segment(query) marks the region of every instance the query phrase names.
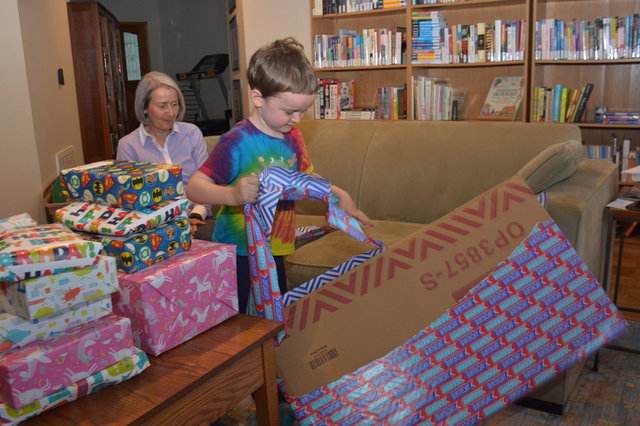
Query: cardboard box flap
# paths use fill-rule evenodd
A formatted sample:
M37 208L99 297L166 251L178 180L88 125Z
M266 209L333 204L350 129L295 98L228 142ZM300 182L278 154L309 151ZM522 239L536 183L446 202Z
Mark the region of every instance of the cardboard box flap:
M390 247L378 255L286 308L285 312L287 337L275 350L280 376L285 380L288 392L292 395L302 395L333 381L386 354L426 327L484 277L517 246L537 222L549 221L550 217L521 178L514 176Z

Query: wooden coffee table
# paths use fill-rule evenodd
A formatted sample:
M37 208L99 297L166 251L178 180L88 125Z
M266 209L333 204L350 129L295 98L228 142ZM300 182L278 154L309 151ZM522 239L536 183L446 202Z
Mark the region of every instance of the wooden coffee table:
M99 390L95 393L26 421L22 424L53 425L102 425L147 424L170 425L210 424L252 393L256 403L258 420L261 425L279 425L278 403L273 338L284 326L280 323L239 314L158 357L150 356L151 365L138 376L115 386Z

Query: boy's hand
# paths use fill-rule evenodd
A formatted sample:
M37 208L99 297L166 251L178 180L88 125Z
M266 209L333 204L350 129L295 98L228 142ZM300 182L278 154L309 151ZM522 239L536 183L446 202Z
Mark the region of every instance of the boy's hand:
M339 198L338 206L347 214L357 219L363 224L370 226L374 226L374 222L370 220L366 214L359 209L357 207L355 203L349 194L345 191L335 186L332 186L332 191L335 196Z
M237 205L253 204L253 203L257 202L259 186L259 182L257 176L245 176L247 177L242 177L234 187L234 197Z

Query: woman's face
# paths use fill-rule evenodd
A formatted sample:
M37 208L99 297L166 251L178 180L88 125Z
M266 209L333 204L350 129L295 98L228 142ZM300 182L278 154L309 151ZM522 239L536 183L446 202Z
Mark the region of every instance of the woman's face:
M153 90L150 95L150 100L147 108L145 111L149 121L150 130L156 129L165 132L170 132L177 119L179 112L179 100L177 92L174 89L165 87L160 87Z

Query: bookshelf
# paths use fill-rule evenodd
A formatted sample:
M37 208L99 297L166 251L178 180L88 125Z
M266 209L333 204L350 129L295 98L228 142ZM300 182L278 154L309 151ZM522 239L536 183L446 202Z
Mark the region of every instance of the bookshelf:
M559 84L578 89L592 82L595 86L586 104L582 122L576 123L582 128L584 144L608 144L614 133L620 142L626 138L632 139L632 148L640 148L640 125L594 123L594 107L603 105L615 110L640 110L640 58L600 59L563 59L557 60L536 58L536 21L552 18L568 21L610 16L624 16L640 12L640 0L471 0L415 5L412 0L407 0L406 6L377 10L316 15L313 6L322 8L323 0L311 0L311 39L320 34L336 34L345 29L360 31L366 28L401 26L407 28L406 62L401 65L350 67L316 68L319 77L356 81L356 107L374 107L378 86L405 85L410 88L413 79L418 76L447 80L451 86L467 90L461 120L476 120L493 79L500 76L525 76L526 92L516 120L533 121L534 91L535 86L553 86ZM496 20L526 20L524 55L521 59L496 62L415 64L411 60L412 48L411 41L412 13L421 11L437 11L444 15L448 26L476 24L480 22L492 23ZM414 119L414 94L408 89L408 120Z
M356 81L356 107L364 108L376 106L377 87L407 85L407 119L414 119L414 98L411 88L413 79L422 76L449 83L450 87L467 90L460 118L465 121L477 119L489 88L495 77L506 76L522 76L529 80L528 43L525 39L525 49L521 59L490 62L459 63L415 64L411 61L412 49L412 12L436 11L445 16L447 28L459 25L474 25L480 22L494 23L497 18L504 21L513 20L525 20L530 23L530 0L469 0L462 2L437 3L424 5L413 5L411 0L407 0L406 6L358 12L334 13L319 15L314 15L314 5L322 5L322 0L311 0L311 31L312 45L316 35L327 34L338 35L340 30L354 30L359 33L366 29L402 27L406 29L406 38L405 63L396 65L361 66L355 67L315 67L316 72L320 78L331 78ZM528 103L523 101L517 119L523 121L527 119Z
M640 148L640 125L632 124L607 124L594 122L595 106L607 106L610 110L625 111L640 111L640 57L611 58L604 54L602 59L543 59L533 54L532 59L529 104L531 111L533 104L533 89L537 86L551 86L559 83L572 88L581 87L591 82L594 86L581 122L577 123L582 129L583 141L585 145L609 145L613 134L617 137L619 145L626 137L632 140L632 149ZM640 0L617 0L613 1L591 0L533 0L533 23L550 18L567 22L586 19L592 21L598 18L613 16L624 16L640 12Z
M85 163L115 158L118 140L125 135L128 128L127 113L125 98L123 48L118 21L107 9L97 2L72 2L67 4L71 42L76 80L76 88L80 118L82 142Z

